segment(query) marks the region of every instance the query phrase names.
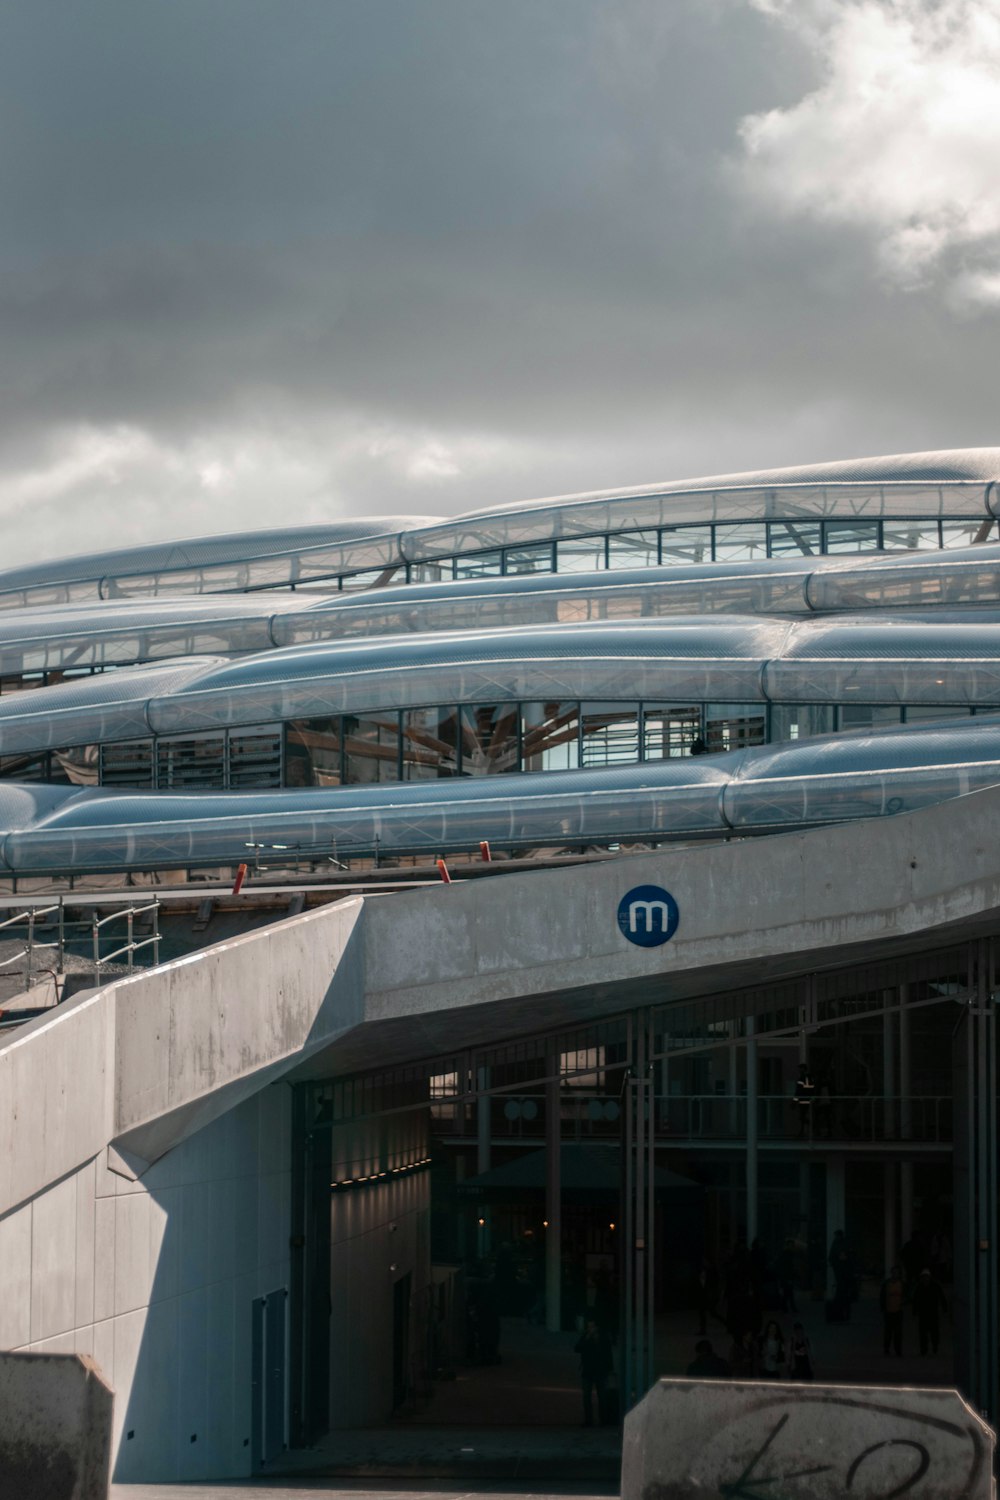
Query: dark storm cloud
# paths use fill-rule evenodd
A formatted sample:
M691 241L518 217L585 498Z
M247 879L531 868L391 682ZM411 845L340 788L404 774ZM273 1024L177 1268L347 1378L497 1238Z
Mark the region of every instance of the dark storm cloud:
M359 511L444 511L535 494L871 451L993 441L993 319L957 315L934 285L907 294L877 276L860 228L769 205L744 174L742 120L792 110L822 84L823 60L795 28L741 0L291 0L89 4L56 12L26 3L5 7L0 62L0 541L9 560L104 543Z

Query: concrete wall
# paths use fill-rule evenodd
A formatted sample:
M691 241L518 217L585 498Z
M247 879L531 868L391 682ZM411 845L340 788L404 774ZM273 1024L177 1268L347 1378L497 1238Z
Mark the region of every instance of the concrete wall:
M341 1428L378 1425L388 1420L393 1410L393 1328L394 1284L411 1273L410 1330L410 1378L420 1369L426 1325L429 1265L430 1173L424 1172L332 1198L331 1290L331 1426Z
M96 1157L0 1220L0 1256L5 1294L0 1298L0 1348L90 1354L117 1392L114 1435L115 1477L118 1481L225 1477L250 1473L251 1304L254 1298L288 1283L290 1220L290 1089L281 1084L267 1089L185 1141L135 1183L111 1171Z
M435 1013L471 1007L466 1035L488 1020L488 1007L504 1005L504 1021L528 1021L539 1029L566 1023L577 1000L590 996L607 1010L705 990L705 974L745 971L743 982L756 982L778 963L847 960L859 947L919 935L1000 910L1000 870L992 831L1000 803L1000 789L993 788L915 813L765 838L656 851L565 869L429 887L409 893L404 900L369 900L363 929L366 1021L406 1025L425 1054L451 1045L434 1022ZM646 882L666 886L678 903L681 918L675 937L663 947L644 948L628 943L617 926L618 902L632 887Z
M363 973L357 933L363 902L352 900L292 919L85 995L24 1026L0 1047L0 1215L89 1162L112 1141L121 1149L123 1170L144 1171L149 1163L268 1084L291 1065L309 1057L355 1026L363 1013Z
M408 1383L418 1379L425 1364L430 1264L430 1172L424 1168L411 1174L335 1192L330 1199L331 1231L330 1297L330 1425L339 1428L378 1425L388 1420L393 1410L394 1285L411 1275ZM332 1129L332 1179L378 1171L401 1162L418 1160L429 1153L427 1112L407 1111L377 1120L348 1122Z

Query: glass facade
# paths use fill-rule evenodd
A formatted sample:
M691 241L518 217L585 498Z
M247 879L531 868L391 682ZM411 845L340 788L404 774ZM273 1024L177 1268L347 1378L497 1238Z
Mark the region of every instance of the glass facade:
M329 787L500 775L508 773L610 768L778 744L841 731L860 731L960 717L972 712L964 706L932 705L687 703L674 705L613 701L558 701L438 707L303 719L260 729L135 741L0 758L0 780L58 781L174 790L298 786Z
M860 553L951 549L999 539L997 520L975 517L941 520L924 517L883 519L876 516L856 519L745 521L617 531L411 563L408 569L409 582L429 582L524 573L551 572L568 573L653 566L689 565Z

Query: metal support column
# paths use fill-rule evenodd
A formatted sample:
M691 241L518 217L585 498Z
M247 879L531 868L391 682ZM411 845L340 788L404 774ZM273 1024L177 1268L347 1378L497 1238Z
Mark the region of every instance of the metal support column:
M903 1141L912 1139L911 1017L907 1008L908 996L908 986L904 984L899 986L899 1077L898 1082L899 1104L899 1137ZM903 1159L900 1164L900 1238L905 1241L911 1237L914 1231L914 1172L912 1160Z
M883 1050L882 1084L884 1117L883 1132L886 1141L895 1139L899 1124L896 1096L896 1015L890 1007L895 997L891 990L883 993L884 1011L882 1044ZM896 1218L896 1164L888 1159L883 1165L883 1271L886 1275L896 1258L900 1242Z
M561 1189L561 1086L559 1069L560 1057L557 1051L548 1055L545 1107L546 1218L547 1222L545 1241L546 1327L549 1332L558 1333L561 1328L562 1276Z
M653 1043L651 1015L646 1009L635 1012L628 1019L629 1070L625 1086L623 1157L623 1362L621 1384L624 1411L629 1410L646 1393L655 1378L653 1341L655 1252L655 1104L653 1093Z
M745 1020L746 1046L746 1230L748 1246L758 1236L758 1063L754 1016L747 1016Z
M975 1402L992 1423L997 1414L998 1361L997 1214L997 1101L996 1032L993 989L993 941L981 940L978 946L973 1045L975 1068L973 1084L976 1100L975 1138L976 1262L976 1295L974 1300L980 1336L976 1342L977 1360Z
M481 1065L476 1071L477 1103L477 1175L489 1172L491 1165L491 1144L492 1136L490 1082L490 1068ZM480 1217L483 1221L478 1227L477 1242L477 1254L481 1258L488 1254L491 1247L491 1210L487 1203L481 1210Z

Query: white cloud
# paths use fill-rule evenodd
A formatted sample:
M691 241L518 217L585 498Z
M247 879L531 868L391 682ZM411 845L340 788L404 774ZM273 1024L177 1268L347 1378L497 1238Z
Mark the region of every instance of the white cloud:
M911 290L943 279L956 303L997 303L1000 251L1000 0L749 0L754 7L795 34L813 54L822 76L817 88L792 105L748 116L741 123L740 179L763 205L821 222L853 225L872 233L882 271L896 284Z

